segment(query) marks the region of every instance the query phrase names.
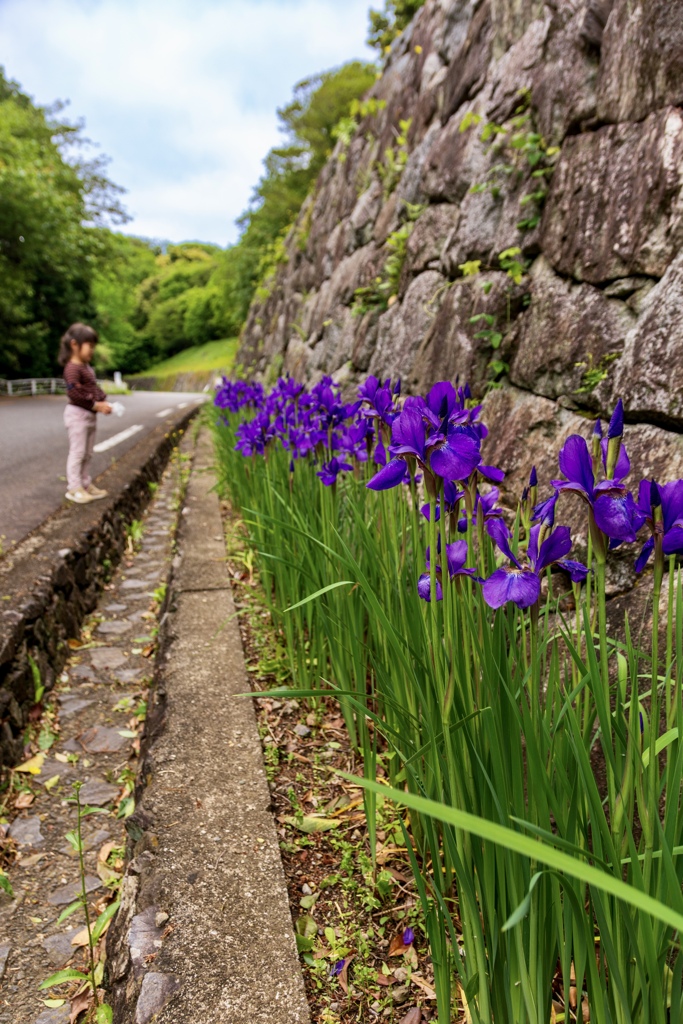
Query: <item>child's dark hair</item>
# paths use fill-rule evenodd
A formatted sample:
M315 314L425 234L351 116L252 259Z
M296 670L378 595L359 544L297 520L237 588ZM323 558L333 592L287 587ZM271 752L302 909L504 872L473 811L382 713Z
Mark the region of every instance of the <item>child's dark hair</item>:
M79 322L71 325L64 334L61 339L58 360L59 364L64 366L70 361L72 354L71 342L75 341L79 347L84 343L88 342L94 345L98 343L99 338L97 332L89 326Z

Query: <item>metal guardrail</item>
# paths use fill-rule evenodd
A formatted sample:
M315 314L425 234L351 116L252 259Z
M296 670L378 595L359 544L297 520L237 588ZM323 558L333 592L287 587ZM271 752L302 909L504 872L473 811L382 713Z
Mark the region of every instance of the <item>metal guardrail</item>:
M65 381L61 378L39 378L12 380L5 380L0 378L0 394L11 396L48 394L62 394L66 392Z
M0 395L17 396L51 394L66 394L65 380L61 377L57 378L38 378L7 380L0 377ZM120 372L115 372L114 381L97 379L97 384L105 390L110 389L113 394L120 393L116 390L122 387L125 393L125 387Z

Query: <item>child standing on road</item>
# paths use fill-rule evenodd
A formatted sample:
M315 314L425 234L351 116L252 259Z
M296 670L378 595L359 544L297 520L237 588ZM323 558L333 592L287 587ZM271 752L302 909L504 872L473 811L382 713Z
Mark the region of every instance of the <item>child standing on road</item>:
M67 499L77 503L85 503L105 497L108 492L98 488L92 483L89 471L95 441L97 412L107 415L112 412L112 406L107 402L105 394L97 384L94 372L90 365L98 339L97 331L81 323L75 323L70 326L62 338L59 355L60 365L64 366L64 378L66 383L68 403L64 413L64 419L69 441L69 451L67 463Z

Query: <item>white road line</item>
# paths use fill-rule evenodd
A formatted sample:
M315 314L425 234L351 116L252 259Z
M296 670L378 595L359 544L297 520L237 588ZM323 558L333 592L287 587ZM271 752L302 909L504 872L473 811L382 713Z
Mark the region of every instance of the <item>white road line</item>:
M172 408L166 408L156 413L157 418L161 418L169 414L173 411Z
M143 425L132 425L124 430L99 443L94 446L93 452L100 453L114 447L143 429Z
M181 404L180 402L177 406L178 409L182 409L186 408L189 404L188 402L182 402Z

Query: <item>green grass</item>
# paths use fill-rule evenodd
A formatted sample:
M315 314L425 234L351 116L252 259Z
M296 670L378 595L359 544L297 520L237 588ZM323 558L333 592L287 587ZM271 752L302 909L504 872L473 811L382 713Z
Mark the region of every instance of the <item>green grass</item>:
M186 349L167 359L148 368L139 376L161 376L179 373L201 373L205 371L220 370L229 371L233 365L239 342L238 338L231 338L213 341Z

